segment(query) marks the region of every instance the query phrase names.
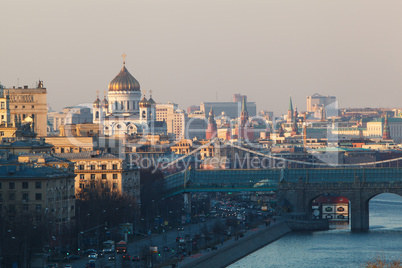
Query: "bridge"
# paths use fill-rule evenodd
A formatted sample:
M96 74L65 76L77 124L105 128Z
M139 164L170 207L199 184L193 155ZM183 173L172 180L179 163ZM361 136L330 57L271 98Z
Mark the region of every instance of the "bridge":
M353 164L345 164L331 165L321 162L314 163L285 159L239 146L231 143L231 147L256 157L266 157L275 161L282 161L282 167L258 169L209 169L205 170L190 168L169 176L165 176L165 197L184 194L185 206L189 209L191 200L190 193L199 192L252 192L275 191L281 204L288 204L287 212L295 212L300 215L305 215L305 219L312 219L312 201L322 195L331 194L348 198L350 202L351 230L369 230L369 203L370 199L381 193L394 193L402 196L402 168L398 168L402 158L398 158L381 161ZM168 166L182 160L214 142L211 142L176 160L167 165ZM391 163L395 163L397 167L391 167Z
M394 193L402 196L402 168L304 168L299 169L253 169L245 170L201 170L189 169L172 175L165 178L166 196L199 192L240 192L247 191L251 192L272 191L277 192L280 203L289 203L288 212L295 212L304 214L306 219L310 219L312 214L312 201L321 195L332 194L348 198L350 202L351 224L351 230L369 230L369 203L370 199L381 193ZM189 203L189 196L185 196L185 203Z

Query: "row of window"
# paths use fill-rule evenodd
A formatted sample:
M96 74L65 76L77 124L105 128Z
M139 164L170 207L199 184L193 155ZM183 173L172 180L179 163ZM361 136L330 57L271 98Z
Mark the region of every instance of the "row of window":
M16 199L16 193L12 192L11 192L9 193L8 194L8 201L15 201ZM22 200L29 201L29 193L22 193ZM40 193L36 193L35 196L35 200L38 201L42 200L42 194ZM0 195L0 202L3 202L3 196L1 192Z
M107 165L103 164L104 165L99 165L101 170L107 170ZM96 165L90 165L87 167L91 170L96 170ZM78 165L78 170L85 170L85 165ZM113 170L117 170L118 169L118 165L117 164L113 164L112 167Z
M80 189L83 189L89 187L93 189L94 188L96 188L96 184L94 183L90 183L89 185L84 183L80 183L79 186ZM109 185L106 181L105 183L101 183L100 185L102 189L108 188ZM117 188L118 190L118 183L113 183L112 185L112 189L116 190Z
M101 174L101 179L105 179L103 180L107 179L107 174ZM95 180L96 178L96 174L91 174L91 180ZM80 179L83 180L85 179L85 174L80 174ZM118 174L113 174L113 179L118 179Z
M22 107L24 110L26 108L24 104ZM19 106L15 105L15 109L19 108L17 107ZM33 106L32 104L31 108L35 108L34 104Z
M16 183L14 182L9 182L8 185L8 189L10 189L11 190L16 188ZM22 182L22 189L29 189L29 182ZM42 189L42 182L35 182L35 189ZM1 190L3 186L1 185L4 184L0 182L0 188Z
M39 212L42 211L42 205L40 204L23 204L22 206L22 210L25 211L29 211L30 207L33 206L35 207L35 211ZM16 211L16 205L14 204L9 204L7 210L8 213L15 213ZM0 204L0 215L3 211L4 213L3 205ZM71 206L70 209L73 210L74 210L74 206ZM66 206L65 208L67 208ZM53 210L54 212L54 209Z

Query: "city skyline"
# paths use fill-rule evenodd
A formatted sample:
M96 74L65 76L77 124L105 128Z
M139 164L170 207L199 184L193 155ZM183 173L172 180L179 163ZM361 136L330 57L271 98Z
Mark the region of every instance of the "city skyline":
M69 106L93 102L96 97L96 91L107 91L107 86L122 67L122 53L127 54L126 67L140 83L142 89L153 90L154 99L158 102L176 102L182 110L191 105L199 105L201 101L231 101L234 93L247 94L249 101L257 102L257 110L273 110L276 115L285 113L290 94L299 110L306 110L306 96L316 94L336 96L342 107L399 107L401 81L402 58L399 52L402 42L396 26L402 22L399 13L402 3L393 0L386 4L373 1L357 1L346 4L309 1L301 3L286 3L270 1L232 1L189 3L185 1L113 2L101 1L96 3L72 1L60 4L49 1L34 2L24 1L20 3L8 2L2 5L4 23L0 26L3 42L1 51L0 82L7 87L30 85L41 79L48 90L48 104L56 110Z

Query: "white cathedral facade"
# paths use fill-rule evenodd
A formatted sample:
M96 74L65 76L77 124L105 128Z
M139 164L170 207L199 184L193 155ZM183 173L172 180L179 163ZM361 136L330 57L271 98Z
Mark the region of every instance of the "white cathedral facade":
M125 66L125 62L123 60L123 67L117 76L109 83L107 97L104 97L103 102L99 98L99 94L93 105L93 123L99 124L103 125L103 131L106 136L115 136L141 134L166 134L166 123L162 121L156 121L156 104L151 95L147 101L145 94L141 100L140 84L128 71Z

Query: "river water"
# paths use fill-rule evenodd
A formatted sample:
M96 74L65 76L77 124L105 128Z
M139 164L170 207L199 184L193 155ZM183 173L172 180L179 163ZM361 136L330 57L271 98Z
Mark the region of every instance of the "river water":
M370 230L367 232L351 232L348 226L344 226L339 229L333 229L328 231L291 233L231 265L230 268L249 267L320 267L362 267L366 261L380 255L388 259L397 259L402 260L402 197L391 194L381 194L371 200L369 204L370 212Z

